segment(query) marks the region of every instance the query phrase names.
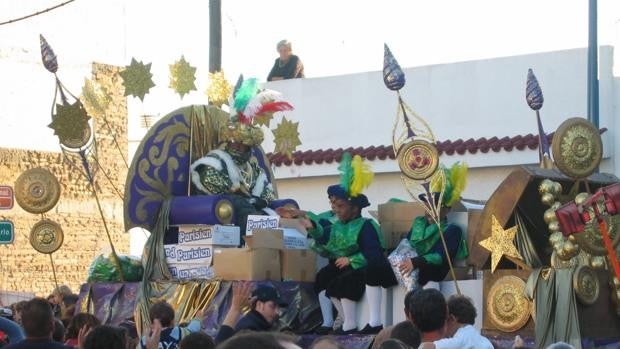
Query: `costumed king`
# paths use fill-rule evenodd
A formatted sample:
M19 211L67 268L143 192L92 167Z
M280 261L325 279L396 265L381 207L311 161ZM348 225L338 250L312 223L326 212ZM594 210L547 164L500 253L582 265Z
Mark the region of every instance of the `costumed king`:
M269 117L275 112L294 109L291 105L281 99L281 95L277 92L270 90L259 91L256 79L249 79L244 81L235 95L231 110L231 118L228 124L219 131L220 146L194 162L191 166L192 182L199 192L211 195L226 194L232 202L235 212L236 220L235 224L239 226L243 235L246 230L247 216L253 214L276 214L268 206L276 197L271 182L256 158L252 156L252 148L260 145L264 138L263 132L255 122L259 118Z

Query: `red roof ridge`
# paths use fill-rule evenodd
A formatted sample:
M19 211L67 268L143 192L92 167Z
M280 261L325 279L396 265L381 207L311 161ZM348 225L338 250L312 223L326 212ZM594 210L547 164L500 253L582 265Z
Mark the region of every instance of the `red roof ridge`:
M359 155L363 158L370 160L377 160L396 159L393 149L391 145L372 146L364 147L333 148L312 150L298 151L294 152L290 160L285 154L275 153L266 154L274 166L289 166L293 164L298 165L305 164L305 165L340 162L343 153L347 151L353 155ZM491 138L481 137L476 139L472 138L466 140L460 139L439 141L436 143L439 154L456 155L454 154L463 155L467 153L476 154L479 152L485 154L490 151L494 152L519 150L520 151L528 149L533 150L538 148L538 135L531 134L517 135L510 137L506 136L499 138L493 135ZM547 140L551 143L554 133L547 134ZM601 134L607 131L607 128L599 128Z

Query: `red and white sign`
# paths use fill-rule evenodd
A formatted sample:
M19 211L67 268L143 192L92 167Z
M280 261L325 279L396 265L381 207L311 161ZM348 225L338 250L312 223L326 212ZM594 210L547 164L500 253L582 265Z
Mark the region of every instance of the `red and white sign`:
M5 210L12 209L14 204L14 195L13 190L11 186L2 185L1 187L0 185L0 210L3 209Z

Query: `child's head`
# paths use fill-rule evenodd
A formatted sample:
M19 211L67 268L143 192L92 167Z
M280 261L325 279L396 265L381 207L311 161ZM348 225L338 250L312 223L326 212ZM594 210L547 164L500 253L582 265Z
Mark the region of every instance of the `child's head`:
M152 305L149 310L151 324L157 318L160 322L162 327L170 327L174 324L175 312L171 305L163 300L158 302L157 302Z

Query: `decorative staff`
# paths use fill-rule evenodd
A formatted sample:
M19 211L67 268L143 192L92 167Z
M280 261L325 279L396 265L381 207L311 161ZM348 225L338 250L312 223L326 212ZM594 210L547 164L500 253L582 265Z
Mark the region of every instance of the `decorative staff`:
M92 161L98 163L97 156L97 144L95 135L91 128L90 118L80 100L69 91L61 82L56 73L58 69L57 57L50 46L42 35L40 35L41 52L43 64L48 71L54 74L56 85L51 113L53 122L47 126L54 130L54 134L58 136L60 146L64 159L73 167L79 170L85 177L92 190L112 252L112 259L119 271L120 279L124 281L123 273L109 230L95 186L96 166L91 166ZM77 164L78 160L82 167Z
M449 268L457 293L461 294L441 226L441 211L446 185L446 173L442 170L438 171L439 157L433 132L425 120L414 112L405 102L399 92L404 86L406 81L404 73L387 45L384 44L384 55L383 80L387 88L397 92L398 98L397 116L394 125L392 135L394 152L398 159L399 166L402 173L401 178L407 191L413 199L422 205L427 213L438 227L440 236ZM431 190L431 179L434 188L438 189L439 195L436 199Z

